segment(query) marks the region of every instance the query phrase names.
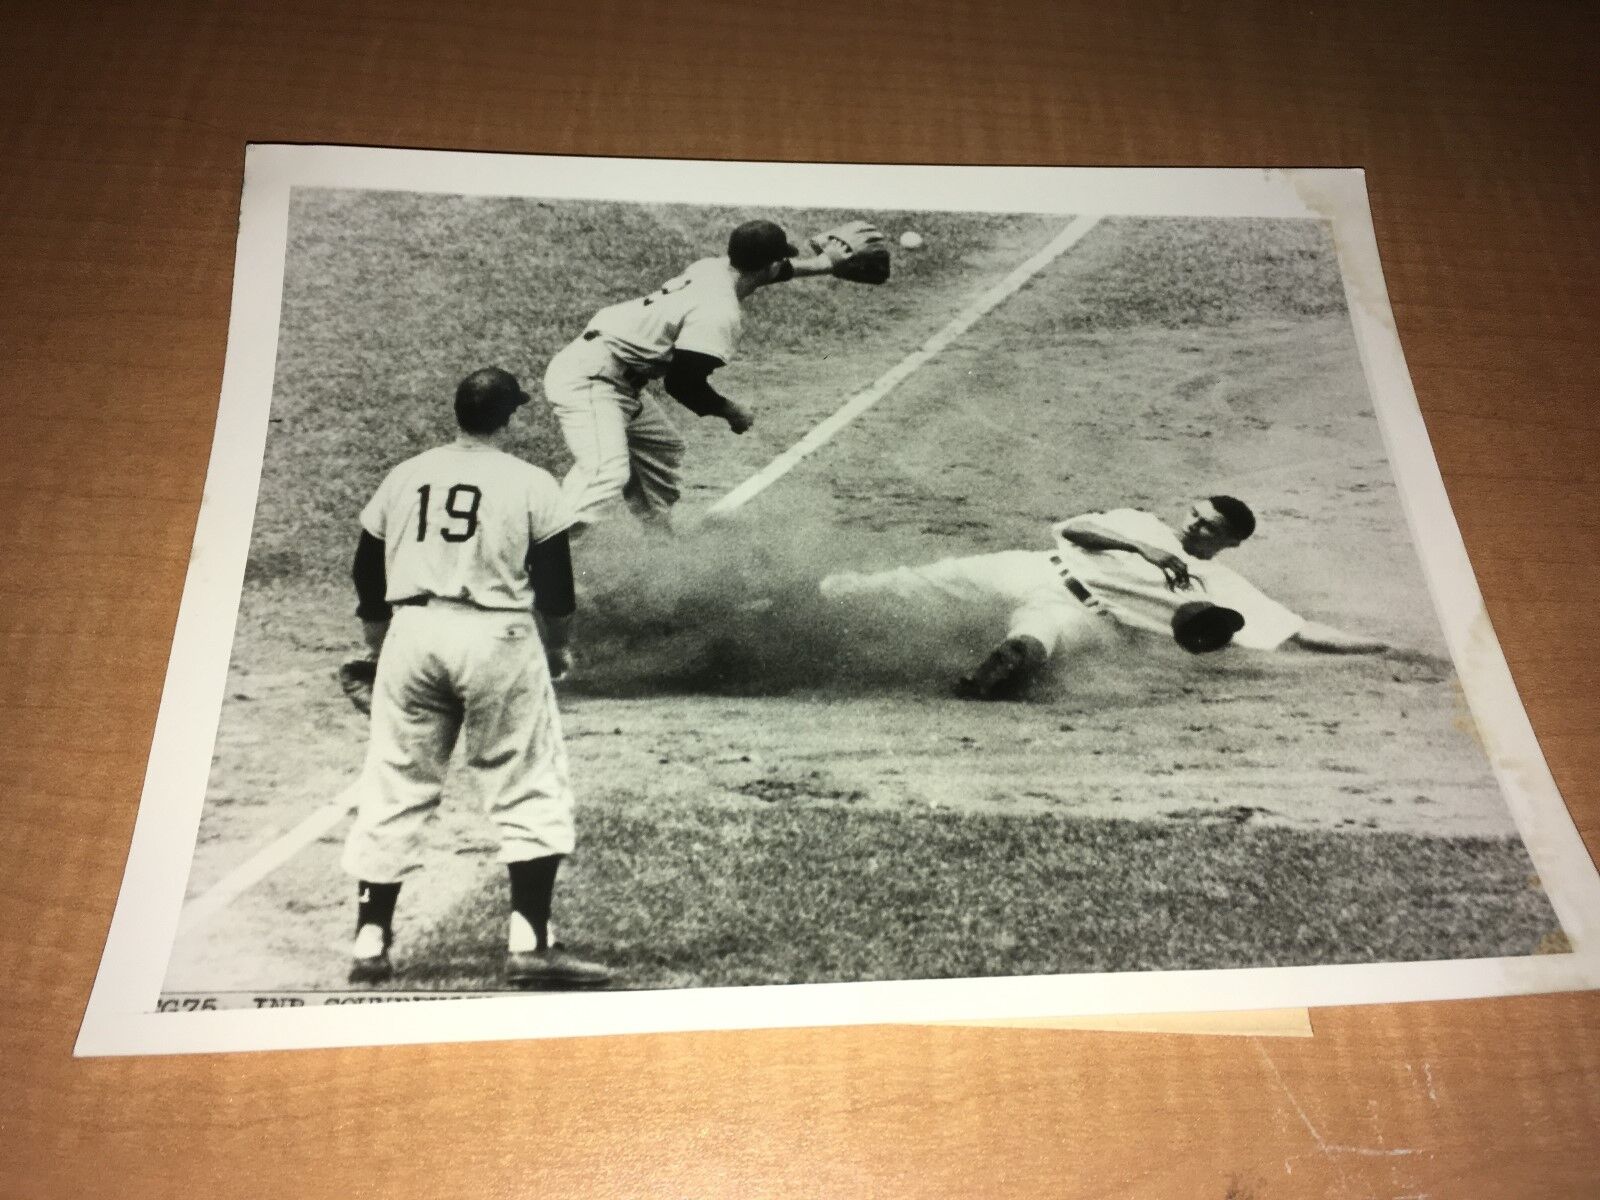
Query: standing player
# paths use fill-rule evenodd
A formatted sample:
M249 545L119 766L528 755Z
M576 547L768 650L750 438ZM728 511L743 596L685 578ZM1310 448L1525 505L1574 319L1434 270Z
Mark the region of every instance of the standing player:
M812 238L813 255L802 257L779 225L761 219L737 226L729 237L726 256L700 259L649 295L600 309L580 337L553 356L543 384L575 462L562 484L575 518L574 532L599 520L620 498L645 523L670 530L670 512L680 495L679 470L686 445L664 408L643 391L656 378L669 395L698 415L720 417L738 435L750 429L754 417L744 405L719 393L709 382L710 374L733 360L741 330L743 301L763 286L826 273L859 282L882 283L889 275L889 255L883 234L866 222L853 222Z
M574 845L573 800L551 679L570 665L568 630L575 599L566 531L571 519L554 477L502 450L509 419L529 398L509 373L492 367L465 377L455 393L458 439L407 460L391 470L361 515L362 530L353 570L365 635L378 660L372 699L370 747L356 790L360 806L344 850L343 867L360 881L351 983L378 983L391 977L392 920L402 880L417 869L420 831L437 806L454 746L463 743L462 782L476 790L500 837L500 860L508 866L511 907L505 977L514 985L543 988L604 986L610 972L553 946L549 917L558 867ZM535 624L534 607L543 619L544 642Z
M964 610L994 605L1005 610L1006 638L959 684L956 692L967 699L1014 698L1055 654L1085 652L1116 637L1118 629L1171 637L1193 653L1217 650L1232 642L1250 649L1270 650L1289 645L1323 653L1412 655L1377 639L1350 634L1298 616L1213 559L1222 551L1240 545L1255 529L1255 517L1247 505L1234 497L1218 495L1195 502L1178 532L1150 513L1132 508L1084 514L1053 526L1057 551L1010 551L941 561L868 575L841 573L822 580L823 596L839 600L854 598L895 604L948 604Z

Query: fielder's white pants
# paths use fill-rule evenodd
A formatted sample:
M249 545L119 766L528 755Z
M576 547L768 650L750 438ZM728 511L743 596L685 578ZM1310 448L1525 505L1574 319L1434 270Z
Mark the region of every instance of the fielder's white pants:
M1088 607L1067 591L1048 554L1019 550L945 560L869 574L843 573L827 576L820 585L824 597L843 600L856 599L894 607L897 616L914 620L916 607L937 605L979 612L992 607L1005 612L1006 637L1029 636L1043 644L1051 655L1087 649L1115 637L1111 616Z
M474 792L499 834L499 861L513 862L573 851L573 798L555 699L542 646L531 614L487 611L463 604L435 600L425 607L398 606L379 658L372 708L370 745L356 792L359 807L341 861L348 874L373 882L396 882L420 867L419 846L425 824L438 806L453 749L460 743L462 754L458 783Z
M661 405L641 391L646 380L617 360L602 339L578 339L559 352L547 367L543 386L575 463L562 482L563 492L580 525L594 524L623 502L645 521L666 520L680 495L680 470L685 448L683 438Z

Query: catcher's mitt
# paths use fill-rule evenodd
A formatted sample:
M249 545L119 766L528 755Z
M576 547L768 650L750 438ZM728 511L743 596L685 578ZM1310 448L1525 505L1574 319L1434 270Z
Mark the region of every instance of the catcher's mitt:
M813 254L826 254L832 264L831 271L834 276L847 281L876 285L887 281L891 271L891 256L888 241L878 228L863 220L856 220L817 234L810 239L809 244Z
M1178 644L1191 653L1200 654L1220 650L1229 644L1234 636L1245 624L1245 618L1236 610L1204 601L1192 601L1179 606L1172 619L1173 635Z
M359 659L346 662L338 669L338 680L342 691L356 709L363 714L370 714L377 663L371 659Z

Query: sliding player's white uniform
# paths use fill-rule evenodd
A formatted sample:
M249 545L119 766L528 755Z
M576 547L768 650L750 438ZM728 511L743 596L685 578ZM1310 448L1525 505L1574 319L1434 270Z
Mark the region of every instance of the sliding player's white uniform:
M917 605L947 605L969 610L991 605L1005 613L1006 637L1032 637L1051 654L1070 652L1106 640L1115 626L1152 632L1171 640L1173 614L1185 603L1201 599L1238 611L1246 621L1232 642L1251 649L1274 650L1301 629L1306 622L1225 566L1185 554L1178 535L1155 515L1131 508L1092 514L1097 527L1180 556L1186 565L1192 585L1184 590L1172 590L1163 571L1131 551L1087 550L1058 535L1056 551L1010 551L958 558L871 574L839 573L822 580L825 597Z

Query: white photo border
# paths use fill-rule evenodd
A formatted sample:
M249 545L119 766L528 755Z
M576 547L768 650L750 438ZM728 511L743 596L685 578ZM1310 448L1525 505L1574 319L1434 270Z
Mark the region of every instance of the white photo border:
M144 787L122 888L74 1053L85 1056L517 1039L531 1037L1162 1012L1196 1012L1467 998L1600 987L1600 877L1556 788L1487 617L1418 407L1389 306L1361 170L893 166L550 157L321 146L256 145L248 147L227 354L214 443ZM669 203L801 206L858 210L917 209L1119 215L1318 218L1331 224L1360 357L1415 548L1487 755L1539 877L1572 947L1571 953L1457 961L507 996L396 1003L170 1014L154 1011L178 925L220 717L263 463L276 359L291 189L309 187Z

